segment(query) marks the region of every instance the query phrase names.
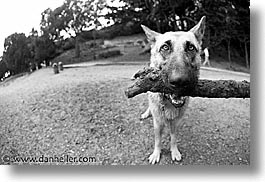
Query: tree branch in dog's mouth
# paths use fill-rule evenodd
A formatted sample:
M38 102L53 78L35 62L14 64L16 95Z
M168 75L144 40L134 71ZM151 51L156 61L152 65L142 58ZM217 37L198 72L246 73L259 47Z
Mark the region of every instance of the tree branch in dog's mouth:
M179 97L184 96L198 97L219 98L250 98L250 82L246 81L224 80L213 80L199 79L198 81L185 86L177 85L173 88L168 82L167 75L163 69L159 70L149 67L138 71L134 76L135 82L126 89L125 93L128 98L131 98L139 94L149 92L147 91L156 92L167 94L173 94Z

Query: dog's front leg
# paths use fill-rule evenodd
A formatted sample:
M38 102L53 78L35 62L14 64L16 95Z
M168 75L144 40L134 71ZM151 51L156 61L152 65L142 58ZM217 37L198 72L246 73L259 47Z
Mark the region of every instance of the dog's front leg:
M158 163L160 159L161 147L161 138L163 127L164 126L160 124L159 121L157 121L154 117L154 128L155 140L155 144L153 153L151 154L149 158L149 162L152 164Z
M146 119L151 116L151 112L149 106L146 111L142 114L141 115L140 119L143 119L141 120Z
M171 157L173 161L180 161L181 159L181 154L178 149L177 146L177 141L176 134L178 125L176 121L172 120L170 123L170 128L171 144Z

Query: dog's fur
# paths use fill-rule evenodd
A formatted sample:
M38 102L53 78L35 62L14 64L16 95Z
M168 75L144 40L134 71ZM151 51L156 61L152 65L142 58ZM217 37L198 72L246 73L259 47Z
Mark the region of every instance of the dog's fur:
M142 27L151 45L151 53L150 66L159 69L163 68L167 70L169 82L173 86L177 84L185 86L185 85L198 80L200 64L201 60L200 56L202 40L204 34L205 24L205 17L202 17L199 23L193 27L190 31L186 32L182 31L172 32L167 32L163 34L158 33L142 25ZM171 156L172 160L181 160L181 155L178 149L176 141L176 133L177 129L182 123L181 119L187 107L189 101L189 97L182 98L182 104L178 105L174 104L176 100L170 99L175 97L166 97L165 94L148 92L149 107L141 116L142 120L152 115L153 119L155 139L155 144L153 153L149 156L149 163L154 164L160 160L161 146L161 136L164 125L169 126L171 139Z

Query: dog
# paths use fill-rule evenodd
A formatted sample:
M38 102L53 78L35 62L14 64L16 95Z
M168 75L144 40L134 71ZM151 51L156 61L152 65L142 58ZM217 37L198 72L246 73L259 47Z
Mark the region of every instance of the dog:
M166 73L168 78L168 81L173 88L177 85L184 86L197 81L199 76L199 72L201 60L200 56L202 41L204 35L205 29L206 17L204 16L193 28L188 31L167 32L163 34L154 31L143 25L141 25L151 46L151 50L150 67L153 67L157 69L167 69ZM153 119L155 140L154 150L149 159L149 163L154 164L160 162L161 146L161 137L164 126L168 126L170 130L170 135L171 139L170 143L171 157L173 161L181 161L181 154L178 149L176 133L179 126L183 124L182 116L183 116L189 102L189 97L181 97L171 94L172 95L167 94L148 92L148 99L149 105L146 111L141 115L141 119L145 119L152 115Z

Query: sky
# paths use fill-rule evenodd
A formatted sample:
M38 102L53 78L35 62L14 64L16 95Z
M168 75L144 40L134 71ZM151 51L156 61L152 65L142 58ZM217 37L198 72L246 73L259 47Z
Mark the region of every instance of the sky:
M33 27L39 31L40 24L41 18L41 13L48 8L54 9L58 7L63 4L64 0L0 0L0 56L2 56L4 48L4 42L5 38L14 33L25 33L26 36L28 36ZM111 3L111 1L107 0L107 3L112 6L119 6L123 4L118 1L120 0L116 0ZM102 23L106 22L106 20L101 20L101 24Z
M16 32L19 33L25 33L26 35L27 36L33 27L38 30L39 30L39 26L41 19L41 14L45 9L49 8L54 9L62 4L64 0L0 0L0 54L1 57L3 52L4 46L4 42L5 38L12 34Z

